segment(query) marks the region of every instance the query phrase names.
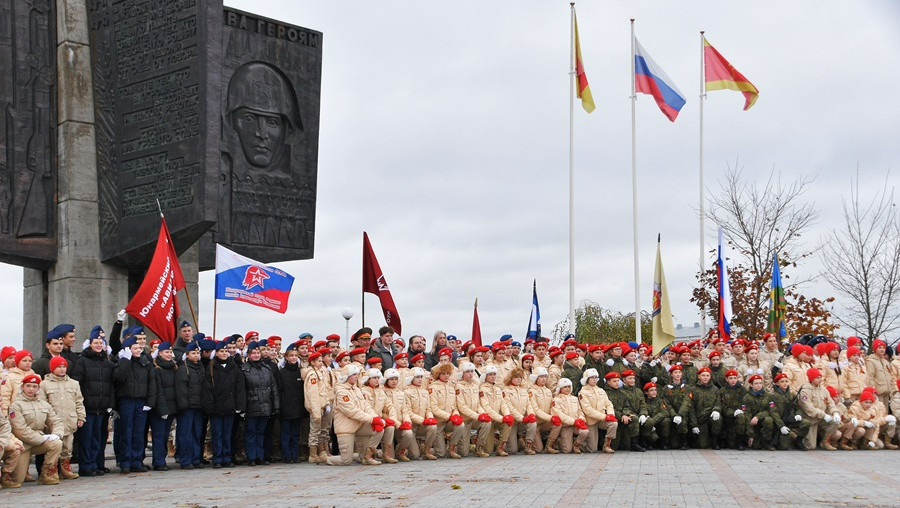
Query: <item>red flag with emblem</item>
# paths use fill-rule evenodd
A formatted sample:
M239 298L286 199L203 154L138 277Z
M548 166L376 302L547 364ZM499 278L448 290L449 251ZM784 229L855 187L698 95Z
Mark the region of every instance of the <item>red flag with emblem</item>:
M476 297L474 306L473 323L473 327L471 340L478 347L482 346L482 339L480 326L480 322L478 314L477 309L478 302Z
M363 274L362 289L363 293L370 293L378 296L381 304L386 324L395 330L399 336L401 333L401 321L394 302L392 298L390 290L375 255L366 232L364 232L363 241Z
M126 312L140 321L157 335L161 340L173 343L176 337L174 320L179 314L176 292L186 285L166 223L163 216L155 251L143 281L134 296L125 308Z

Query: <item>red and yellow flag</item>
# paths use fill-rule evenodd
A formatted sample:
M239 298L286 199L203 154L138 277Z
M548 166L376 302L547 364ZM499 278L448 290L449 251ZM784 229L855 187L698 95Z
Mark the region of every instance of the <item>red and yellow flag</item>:
M705 87L706 91L729 89L742 92L745 97L745 105L743 109L747 110L754 105L758 97L758 89L738 71L703 37L705 70Z
M591 113L595 109L595 105L584 69L583 61L580 47L577 23L577 18L575 15L573 6L574 37L576 84L576 89L577 97L582 101L582 106L587 113Z

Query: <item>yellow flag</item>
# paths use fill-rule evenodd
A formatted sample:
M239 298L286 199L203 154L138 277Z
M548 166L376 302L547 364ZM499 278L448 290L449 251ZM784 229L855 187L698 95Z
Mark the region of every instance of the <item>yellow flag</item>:
M576 85L577 98L581 99L583 108L586 112L591 113L595 109L595 105L584 69L583 61L581 53L580 46L577 23L577 18L574 13L574 6L573 9L574 35L575 59Z
M653 287L652 318L652 348L654 353L657 354L665 347L674 342L675 338L675 329L670 308L670 305L661 258L660 244L658 239L658 245Z

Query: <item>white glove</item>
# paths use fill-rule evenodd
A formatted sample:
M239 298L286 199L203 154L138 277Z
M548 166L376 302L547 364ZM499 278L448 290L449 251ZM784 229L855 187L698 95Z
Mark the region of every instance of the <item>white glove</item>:
M121 309L116 315L117 321L122 322L126 318L127 314L125 309Z
M885 418L886 422L887 420L888 425L894 425L897 423L897 419L896 418L894 415L887 415Z
M850 364L850 362L845 360L840 362L841 367L844 368L848 367Z
M164 420L167 420L169 415L167 414L163 415L160 417Z
M659 360L657 359L655 359L650 361L650 365L651 367L655 367L659 364Z
M829 362L825 365L829 368L833 370L837 369L837 363L835 362Z
M746 371L746 375L748 376L752 376L754 373L755 372L754 369L750 368L749 367Z
M675 415L677 416L673 417L673 423L677 424L675 425L679 425L681 424L683 420L681 416L679 415Z
M149 406L143 406L142 411L146 412L151 410L151 407Z
M605 362L606 364L606 365L611 367L612 366L614 365L614 361L613 359L609 359Z
M671 372L671 368L672 369L674 365L671 365L666 368L667 372Z
M869 440L868 445L870 448L874 448L876 447L876 443L874 441L870 441Z
M780 431L782 435L786 435L789 434L790 431L788 427L786 426L782 426L780 429Z
M239 410L235 410L235 414L239 414L238 415L242 412Z
M713 411L710 415L712 420L714 421L718 421L719 420L721 416L719 412L717 411Z
M824 417L824 421L827 423L831 423L833 419L831 415L826 414Z
M656 383L658 379L655 375L654 377L651 378L651 382Z
M639 424L643 425L647 420L648 418L649 417L645 415L641 415L639 418Z
M765 374L764 373L763 368L762 370L761 368L756 370L756 374L761 375Z
M133 355L132 354L130 347L126 348L123 348L119 353L119 358L127 359L131 359Z
M782 362L777 361L773 364L777 369L781 370L784 366Z
M623 360L622 361L625 366L630 366L630 364L627 360L623 358Z
M740 409L738 409L734 411L734 417L736 417L744 413L744 411Z
M874 428L874 423L870 421L865 421L864 424L865 427L870 429L873 428Z
M798 414L796 415L795 415L794 419L796 422L800 422L802 420L802 416Z
M840 413L836 412L834 413L833 414L833 421L836 422L840 422L842 418L841 417Z
M326 405L325 410L326 415L332 411L332 409L330 405Z
M44 435L44 440L45 442L49 441L51 441L49 442L61 440L59 436L55 434L48 434Z
M700 433L700 429L697 427L693 427L692 429L692 433L696 435L699 435Z
M853 426L854 427L858 427L859 423L858 419L854 417L852 418L851 419L851 423Z
M121 416L120 415L117 410L113 409L111 409L109 410L111 419L115 420L119 418Z

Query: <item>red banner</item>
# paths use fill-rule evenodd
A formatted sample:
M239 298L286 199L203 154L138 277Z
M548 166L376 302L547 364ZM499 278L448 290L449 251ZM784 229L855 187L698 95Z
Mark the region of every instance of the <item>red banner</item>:
M156 248L149 267L143 281L134 296L125 308L126 312L140 321L163 341L174 343L176 337L174 321L179 314L176 292L186 286L178 261L177 256L164 217L161 226Z
M478 303L476 298L474 306L473 325L471 340L477 346L482 346L482 339L480 326L480 322L477 310Z
M362 292L374 294L379 297L386 324L394 329L397 335L401 335L401 321L385 278L376 258L366 233L364 231L363 244L363 273Z

